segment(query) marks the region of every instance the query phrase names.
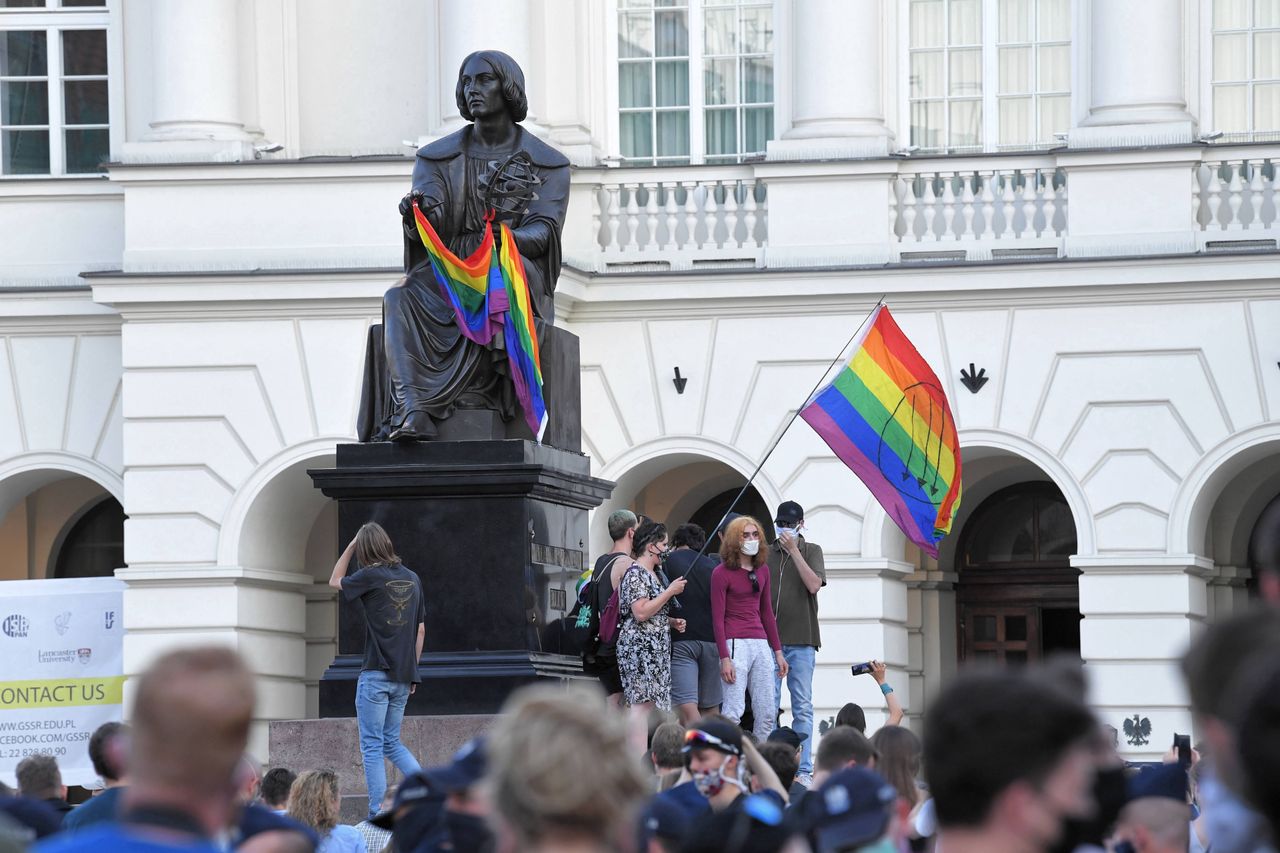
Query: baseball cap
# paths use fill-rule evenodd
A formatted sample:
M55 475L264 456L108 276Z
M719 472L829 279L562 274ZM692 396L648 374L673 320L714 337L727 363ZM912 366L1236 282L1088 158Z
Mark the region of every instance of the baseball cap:
M704 719L699 721L695 726L686 731L682 753L687 755L694 750L708 748L730 755L741 756L743 751L741 730L736 726L725 721Z
M672 800L655 795L641 812L639 823L640 841L640 850L647 849L649 841L655 839L678 842L686 835L694 819L694 815Z
M804 515L802 507L796 501L783 501L778 507L775 519L775 524L789 526L793 526L804 519Z
M831 853L864 845L881 837L888 828L897 798L897 791L875 772L854 766L832 775L821 788L806 795L799 805L797 819L799 828L807 835L815 853Z
M484 776L487 764L486 752L483 738L474 738L466 743L454 753L449 764L426 769L423 773L432 787L446 793L464 790L473 786Z
M767 737L767 742L777 742L784 743L793 748L799 748L804 741L808 739L808 735L803 733L799 733L790 727L786 726L781 726L774 729Z
M395 822L395 815L405 806L418 806L433 803L443 806L445 795L443 791L433 788L430 781L423 771L406 776L398 787L392 808L373 817L368 821L373 825L388 830L392 829Z

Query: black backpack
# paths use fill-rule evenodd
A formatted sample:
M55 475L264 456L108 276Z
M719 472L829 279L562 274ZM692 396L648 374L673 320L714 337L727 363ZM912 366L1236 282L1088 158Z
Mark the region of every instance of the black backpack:
M591 579L580 589L577 601L578 609L577 628L586 628L586 639L583 649L583 670L590 671L609 664L597 660L601 649L610 647L612 642L601 640L601 611L597 606L599 581L603 574L610 571L616 559L627 555L623 552L609 553L603 565L593 573Z

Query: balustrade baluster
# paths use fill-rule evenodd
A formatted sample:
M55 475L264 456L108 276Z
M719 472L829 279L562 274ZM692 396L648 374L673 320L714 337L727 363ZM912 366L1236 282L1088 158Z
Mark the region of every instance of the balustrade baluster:
M974 173L965 173L962 179L962 191L960 199L960 209L962 224L961 230L956 233L956 240L973 238L973 223L975 214Z
M1240 212L1243 201L1243 191L1242 174L1244 167L1244 162L1237 163L1228 165L1231 170L1231 179L1228 185L1228 204L1230 212L1230 221L1227 229L1234 231L1243 229Z
M756 182L743 182L745 194L743 205L743 218L745 226L746 244L752 247L757 247L761 244L757 238L756 230L758 217L757 211L758 207L756 196Z
M1034 231L1034 222L1037 185L1037 170L1022 173L1022 185L1019 190L1021 198L1021 213L1022 219L1021 226L1016 235L1019 239L1025 236L1030 236Z
M725 192L725 199L723 213L726 226L726 244L740 247L744 242L738 238L738 228L740 221L738 213L739 205L737 197L739 182L735 181L729 181L724 184Z
M922 240L936 240L935 221L937 214L938 197L936 184L937 176L936 172L922 175L924 182L924 190L921 198L925 227Z
M1207 167L1202 163L1194 166L1192 170L1192 208L1193 220L1198 230L1206 230L1208 212L1205 188Z
M1259 164L1259 171L1262 175L1263 188L1260 204L1260 216L1265 228L1270 229L1280 217L1277 213L1276 196L1277 181L1274 164L1269 160ZM1267 179L1266 173L1267 169L1271 169L1271 177Z
M954 235L953 226L956 210L955 181L956 173L952 173L944 177L942 203L943 227L939 239L951 239Z
M1253 229L1264 227L1262 219L1263 187L1261 164L1256 161L1248 161L1247 166L1250 171L1250 175L1248 183L1248 218L1247 227Z
M1013 186L1014 174L1010 172L999 175L1003 182L1003 187L1001 195L1003 221L1001 231L995 236L1002 237L1011 237L1015 236L1014 214L1015 210L1015 194Z
M1209 228L1213 230L1224 230L1224 225L1219 218L1219 211L1222 203L1223 185L1220 171L1222 164L1216 162L1211 168L1208 190Z
M1058 191L1056 185L1056 174L1054 169L1049 169L1044 177L1042 200L1043 228L1036 235L1048 234L1056 236L1057 232L1055 222L1058 206Z
M901 239L906 242L918 243L920 238L917 229L920 219L919 200L916 194L916 176L910 175L900 179L904 190L900 200L904 231Z
M607 188L608 202L606 221L609 236L607 248L615 251L621 248L619 237L619 230L621 222L620 211L620 197L622 189L620 185Z
M646 251L652 250L656 252L660 247L657 231L659 208L657 196L660 186L658 182L644 187L646 193L645 214L646 237L644 247Z
M716 199L716 193L720 185L719 182L712 182L705 185L706 193L703 215L707 231L707 238L705 244L719 249L723 244L720 240L718 227L719 223L718 208L718 203Z
M602 250L606 248L604 232L604 207L608 202L600 196L604 188L597 184L592 193L592 238L597 247Z
M640 247L639 241L640 217L641 210L638 201L638 194L642 185L638 183L629 186L623 185L628 194L628 199L625 208L625 215L627 234L627 241L625 245L625 250L630 253L638 252Z
M663 225L665 230L665 239L661 243L661 250L674 250L678 247L677 236L677 231L679 223L679 209L676 199L679 182L674 182L669 185L660 185L665 193L665 198L663 203L664 211Z
M994 237L998 235L995 226L995 216L996 206L995 199L996 183L998 179L998 173L991 171L978 173L982 183L981 194L980 212L982 220L981 229L975 234L975 238Z
M699 245L697 234L699 207L697 199L698 184L694 180L685 184L686 200L684 205L686 229L685 241L681 248L687 250Z

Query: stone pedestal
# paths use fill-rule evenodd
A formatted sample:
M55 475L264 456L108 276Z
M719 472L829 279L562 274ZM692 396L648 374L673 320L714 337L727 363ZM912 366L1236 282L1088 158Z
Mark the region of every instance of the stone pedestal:
M356 719L351 718L275 721L270 724L268 766L289 768L299 772L304 769L321 767L331 769L337 774L342 800L340 821L353 824L365 818L367 810L367 791L359 745L359 735ZM458 715L458 716L405 718L401 730L401 740L424 768L447 764L455 751L472 738L487 732L497 718L492 715ZM397 784L401 778L399 771L388 761L386 767L388 784Z
M336 468L308 471L316 486L339 503L339 546L345 546L362 523L373 519L387 529L404 564L421 577L426 597L426 639L419 669L424 682L409 701L408 714L484 714L496 712L512 689L537 678L581 678L580 663L562 622L574 603L574 586L585 565L588 513L610 494L613 484L591 477L588 457L520 439L338 445ZM338 654L319 685L320 716L343 717L354 715L354 688L362 663L365 629L358 604L340 603Z

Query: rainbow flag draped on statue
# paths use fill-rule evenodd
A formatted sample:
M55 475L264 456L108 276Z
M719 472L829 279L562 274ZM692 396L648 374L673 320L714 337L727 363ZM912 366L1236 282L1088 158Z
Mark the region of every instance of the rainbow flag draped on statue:
M948 401L939 379L894 321L887 306L878 304L864 330L855 340L853 356L838 375L802 408L800 415L823 439L835 454L859 477L905 534L930 556L937 557L937 543L949 532L961 497L961 462L958 438Z
M415 206L413 210L418 231L438 285L452 306L462 335L479 344L490 345L498 332L502 332L512 381L527 423L540 442L549 420L544 397L539 348L528 282L514 236L505 224L500 225L500 240L495 241L491 222L486 221L484 237L479 247L466 259L460 259L447 248L422 212Z

